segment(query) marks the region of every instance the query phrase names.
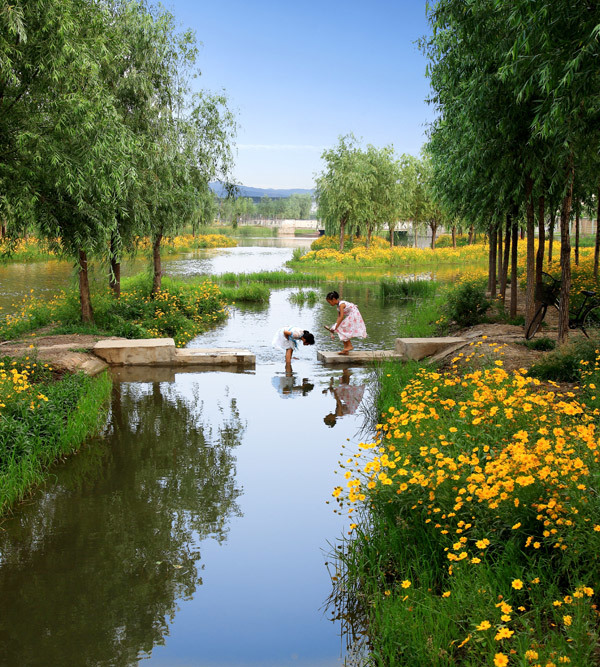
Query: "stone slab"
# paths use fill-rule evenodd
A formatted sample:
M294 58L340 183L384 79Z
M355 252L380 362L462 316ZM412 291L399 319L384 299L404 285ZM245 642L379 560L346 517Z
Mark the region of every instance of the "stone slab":
M173 338L161 338L159 339L113 340L103 340L95 344L92 352L111 365L168 365L173 363L176 349Z
M191 365L182 366L116 366L110 367L110 372L114 382L148 383L171 383L175 381L176 377L182 374L216 372L222 373L245 374L255 374L254 368L235 365L225 365L221 364L209 365L204 364L196 365Z
M256 356L247 349L231 348L182 348L175 351L174 363L177 365L230 365L245 366L254 365L256 361Z
M433 355L448 347L467 342L464 338L454 337L442 337L438 338L397 338L395 344L395 352L405 358L413 360L420 360Z
M376 361L394 359L401 360L406 359L394 350L371 350L367 351L357 350L353 350L347 355L341 355L337 352L333 351L317 351L317 359L327 364L351 364L368 363Z

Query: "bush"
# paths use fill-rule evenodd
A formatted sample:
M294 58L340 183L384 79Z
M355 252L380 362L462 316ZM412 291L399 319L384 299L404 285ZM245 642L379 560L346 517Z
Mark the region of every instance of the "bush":
M556 344L553 340L547 337L543 337L533 340L523 341L521 344L530 349L541 351L549 351L555 349Z
M479 280L460 282L457 286L449 290L445 309L445 313L448 319L455 322L461 327L472 326L484 321L486 312L490 305L490 301L486 298L484 282Z
M580 382L585 369L596 360L597 342L585 340L574 342L559 348L548 354L530 369L530 375L535 378L560 382Z

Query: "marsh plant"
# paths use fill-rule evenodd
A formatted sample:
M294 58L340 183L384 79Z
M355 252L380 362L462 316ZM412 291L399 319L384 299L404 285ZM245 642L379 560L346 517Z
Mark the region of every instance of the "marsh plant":
M293 292L287 297L290 302L300 306L306 306L313 307L317 302L320 298L319 293L313 290L300 290L297 292Z
M382 298L387 299L397 298L398 299L425 298L433 296L438 291L439 284L435 281L424 279L406 280L402 280L387 278L382 278L379 282L380 294Z

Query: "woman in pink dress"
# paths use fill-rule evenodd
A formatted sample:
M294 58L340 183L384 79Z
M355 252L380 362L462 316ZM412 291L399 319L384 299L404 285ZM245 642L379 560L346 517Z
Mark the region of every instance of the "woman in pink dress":
M336 323L331 327L326 327L330 332L333 340L333 332L337 333L340 339L343 343L343 349L338 353L341 355L348 355L353 348L351 338L367 338L365 323L356 305L350 302L344 300L340 300L339 294L335 291L328 293L326 299L329 304L338 308L338 317Z

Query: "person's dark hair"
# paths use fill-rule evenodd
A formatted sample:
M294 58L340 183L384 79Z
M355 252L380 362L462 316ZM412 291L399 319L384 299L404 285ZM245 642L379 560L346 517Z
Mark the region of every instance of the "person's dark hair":
M314 336L313 334L306 330L305 331L304 329L302 338L310 345L314 345L315 341Z
M339 299L339 295L337 291L332 291L328 293L326 297L327 300L335 299Z

